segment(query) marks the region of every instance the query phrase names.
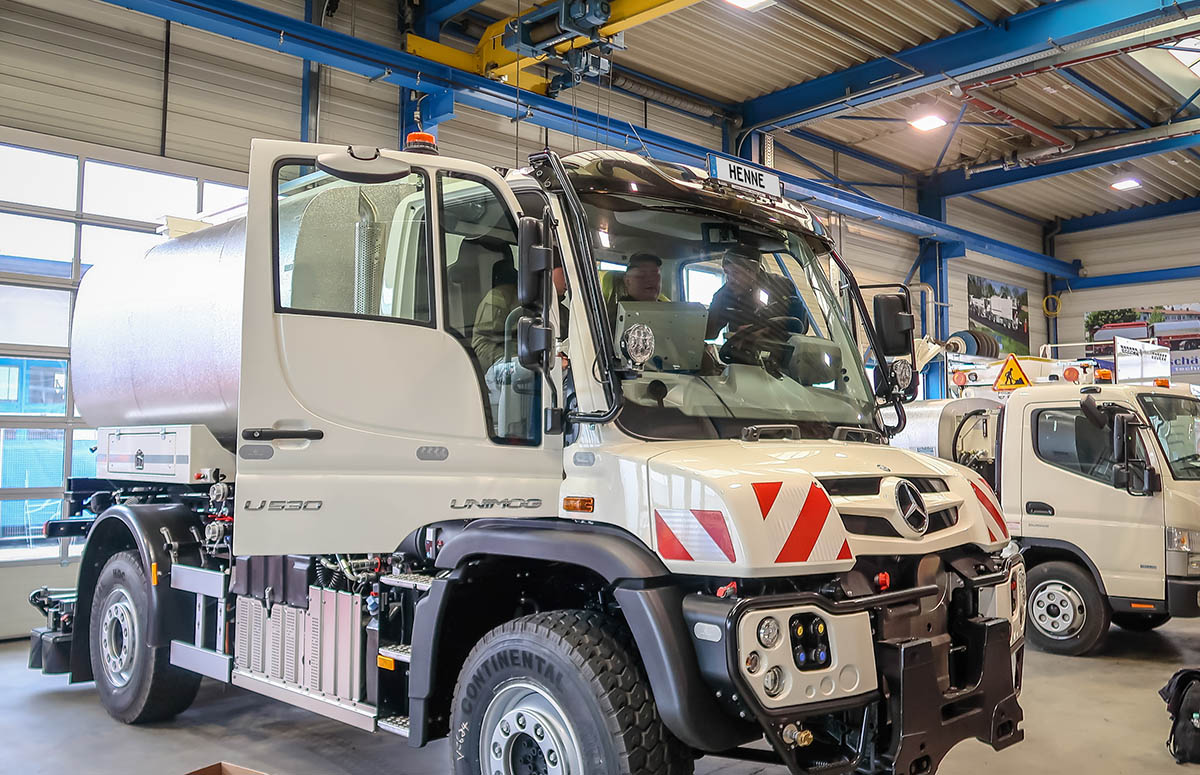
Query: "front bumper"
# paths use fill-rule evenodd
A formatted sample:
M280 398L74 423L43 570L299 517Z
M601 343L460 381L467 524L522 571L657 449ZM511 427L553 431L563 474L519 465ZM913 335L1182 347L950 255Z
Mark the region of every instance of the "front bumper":
M1200 616L1200 578L1185 578L1168 576L1166 580L1167 592L1167 606L1169 614L1174 617L1188 618Z
M937 594L937 587L923 587L837 601L811 592L750 598L734 603L696 594L685 599L684 610L704 675L732 714L757 721L779 757L794 775L840 775L858 770L905 775L934 773L949 749L972 736L1000 750L1024 738L1019 726L1023 716L1018 700L1023 658L1023 640L1008 620L989 611L988 601L1007 593L1017 574L1018 559L1001 572L967 585L978 607L949 617L949 633L930 630L928 638L901 634L923 599ZM784 622L801 620L814 612L829 629L832 655L823 669L793 670L775 699L765 695L760 677L766 666L782 663L776 649L763 649L756 640L750 646L758 655L754 674L747 670L745 637L755 638L756 624L769 614Z

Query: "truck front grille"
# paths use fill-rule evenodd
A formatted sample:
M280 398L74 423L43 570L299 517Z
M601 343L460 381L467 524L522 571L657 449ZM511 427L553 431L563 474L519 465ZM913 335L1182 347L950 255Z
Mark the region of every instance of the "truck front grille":
M879 494L883 477L875 477L847 477L827 478L818 480L822 486L831 497L867 496ZM947 492L949 488L943 479L935 477L903 477L914 484L921 493Z
M841 513L840 515L848 533L857 535L900 538L900 534L888 520L880 517ZM957 508L953 507L932 512L929 516L929 527L925 535L929 535L953 527L958 521Z

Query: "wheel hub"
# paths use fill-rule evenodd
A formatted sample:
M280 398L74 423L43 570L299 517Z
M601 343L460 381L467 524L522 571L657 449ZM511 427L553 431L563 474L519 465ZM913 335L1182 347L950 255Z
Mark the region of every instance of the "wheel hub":
M1031 597L1030 616L1035 627L1044 635L1055 640L1065 640L1076 636L1085 625L1087 612L1081 594L1072 586L1064 582L1055 580L1042 582L1035 588Z
M558 705L538 687L524 683L511 683L500 689L492 699L485 713L480 742L482 771L488 775L584 775L577 733Z
M100 629L101 660L106 678L113 687L120 688L128 684L132 675L134 658L139 641L137 620L132 601L124 589L116 589L111 596L103 614Z

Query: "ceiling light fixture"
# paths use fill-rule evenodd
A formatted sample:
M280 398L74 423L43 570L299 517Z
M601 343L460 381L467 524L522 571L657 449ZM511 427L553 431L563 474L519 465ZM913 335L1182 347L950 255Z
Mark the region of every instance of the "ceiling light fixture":
M910 110L907 121L911 126L920 131L930 131L944 126L948 123L942 115L938 103L936 101L919 103Z
M1135 178L1129 177L1115 180L1109 186L1118 191L1124 191L1136 189L1141 187L1140 181Z
M775 0L725 0L730 4L747 11L754 12L775 4Z

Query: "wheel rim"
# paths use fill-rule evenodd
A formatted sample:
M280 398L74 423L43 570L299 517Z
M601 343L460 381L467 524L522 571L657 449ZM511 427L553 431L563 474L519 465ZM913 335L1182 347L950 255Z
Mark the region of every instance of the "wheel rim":
M128 684L132 676L134 659L139 640L138 623L133 603L127 591L123 589L116 589L110 596L102 618L100 629L102 663L106 678L113 687L120 688Z
M500 688L490 702L485 712L480 738L480 755L481 771L487 775L584 775L577 732L559 705L541 688L525 682L510 682Z
M1038 631L1047 637L1056 640L1065 640L1075 637L1085 625L1087 616L1086 606L1080 593L1072 585L1056 580L1042 582L1032 591L1029 615Z

